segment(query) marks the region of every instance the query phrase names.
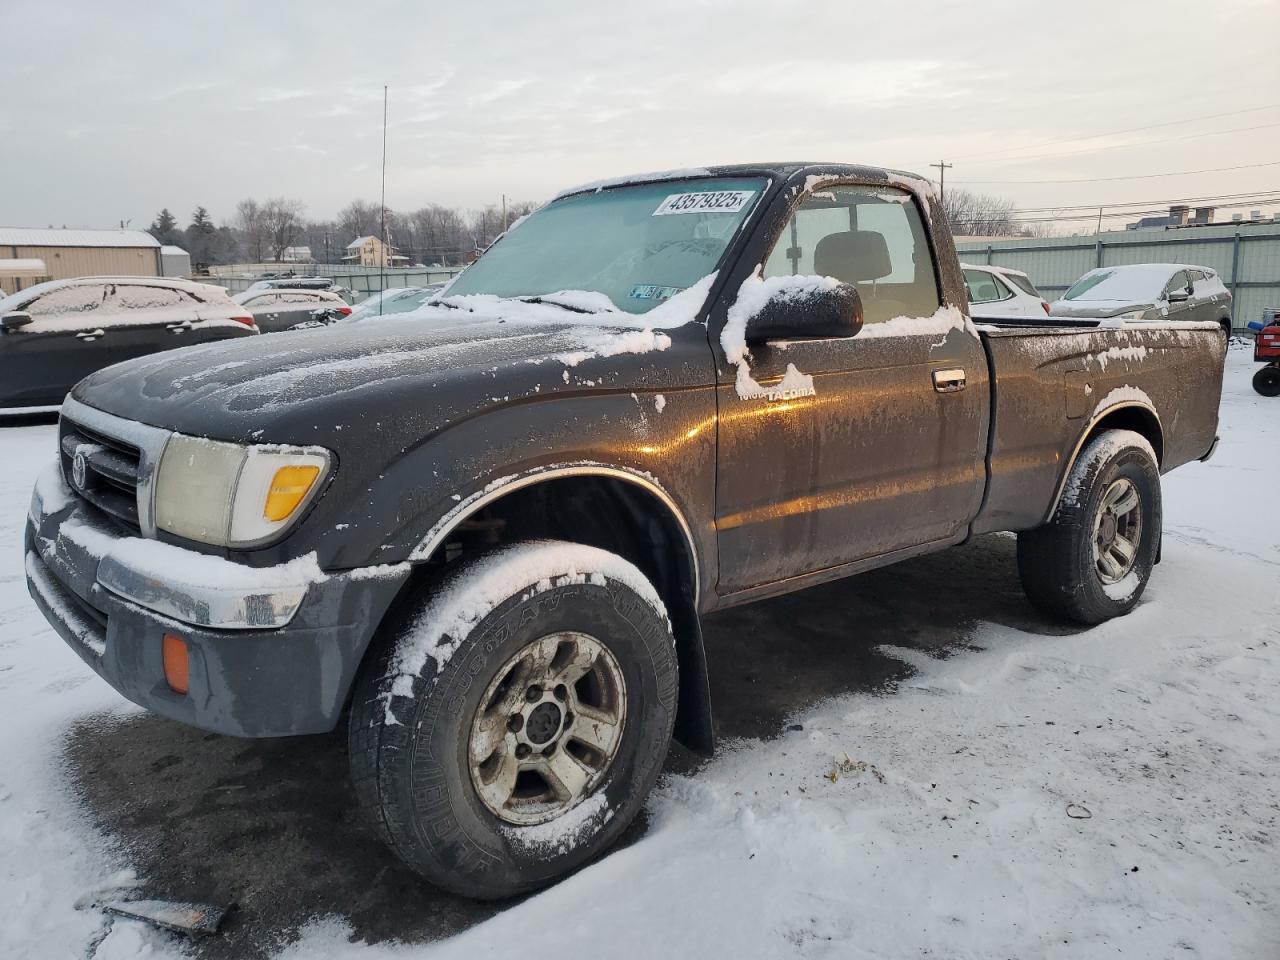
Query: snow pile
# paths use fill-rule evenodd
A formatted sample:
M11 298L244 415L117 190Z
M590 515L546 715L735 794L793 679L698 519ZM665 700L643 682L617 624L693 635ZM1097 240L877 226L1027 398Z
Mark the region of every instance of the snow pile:
M386 699L384 719L387 724L399 724L392 707L395 697L412 697L414 679L422 674L431 659L438 674L473 628L507 598L523 594L523 598L563 585L589 582L603 586L609 578L624 584L644 599L666 620L666 608L652 585L634 565L617 555L594 547L559 541L521 542L495 551L468 568L466 578L456 578L438 590L432 601L398 641L387 671L396 678Z
M1095 357L1104 372L1109 362L1116 361L1131 361L1135 362L1144 360L1149 352L1147 346L1137 346L1121 347L1113 346L1093 356Z
M526 851L536 852L549 856L568 852L579 838L595 831L606 824L613 817L613 810L607 807L607 798L602 790L583 801L556 819L541 824L526 826L502 826L503 834L514 844Z
M953 330L971 330L976 336L976 330L967 316L957 307L950 305L942 305L932 315L925 317L898 316L882 322L865 325L858 335L859 339L870 339L907 336L931 336L946 337Z
M668 335L650 330L632 330L621 332L583 332L579 337L582 344L582 349L555 355L554 359L569 367L575 366L588 359L626 354L638 354L669 349L672 341Z

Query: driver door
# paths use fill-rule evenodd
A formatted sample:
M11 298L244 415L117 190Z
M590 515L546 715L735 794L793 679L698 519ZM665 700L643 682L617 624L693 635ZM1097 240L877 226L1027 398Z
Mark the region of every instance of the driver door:
M903 190L851 185L826 188L801 199L762 268L763 276L822 275L855 285L863 299L865 322L856 337L751 343L750 376L766 390L738 392L734 367L722 361L716 515L721 594L729 594L963 536L980 503L985 479L984 455L989 401L986 360L980 341L959 310L940 311L940 287L928 238L913 197ZM786 377L791 389L768 390Z

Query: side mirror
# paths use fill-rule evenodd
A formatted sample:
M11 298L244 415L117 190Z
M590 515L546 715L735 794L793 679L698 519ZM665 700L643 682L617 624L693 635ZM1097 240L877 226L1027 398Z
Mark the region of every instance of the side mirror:
M1184 288L1180 288L1169 291L1167 298L1169 303L1185 302L1190 298L1191 294L1189 290Z
M5 333L12 332L33 322L32 316L28 313L21 311L15 311L5 314L0 320L0 325Z
M804 287L783 288L769 298L747 323L746 338L749 343L777 339L812 339L853 337L861 330L863 323L863 308L860 295L854 286L839 282L834 288Z

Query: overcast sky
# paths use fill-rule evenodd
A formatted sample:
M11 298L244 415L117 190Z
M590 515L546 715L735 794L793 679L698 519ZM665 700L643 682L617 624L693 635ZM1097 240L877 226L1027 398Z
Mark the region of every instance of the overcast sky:
M225 221L241 197L283 195L302 200L311 218L328 218L353 197L377 199L384 82L390 85L387 205L405 211L429 202L472 208L507 196L540 200L571 183L640 170L751 160L835 160L899 166L937 177L927 164L949 158L948 182L1010 197L1025 207L1201 196L1280 189L1280 2L1273 0L1046 2L713 2L650 0L577 5L521 2L288 4L281 2L181 4L55 1L0 4L0 225L143 226L165 205L185 224L197 203ZM1250 169L1155 179L1044 184L975 181L1073 180L1264 164ZM1060 140L1151 127L1089 140Z

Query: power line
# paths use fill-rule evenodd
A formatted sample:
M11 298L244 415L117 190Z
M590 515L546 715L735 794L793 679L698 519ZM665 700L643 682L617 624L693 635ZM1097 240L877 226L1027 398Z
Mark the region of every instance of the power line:
M1211 173L1216 173L1276 166L1280 166L1280 160L1227 167L1115 177L1100 177L1068 179L1020 180L973 180L955 181L964 184L1063 184L1126 181L1175 177Z
M1181 125L1207 120L1259 112L1280 107L1280 102L1241 110L1180 119L1171 121L1097 134L1063 138L1016 148L1006 148L955 157L960 160L979 158L1026 149L1032 149L1064 143L1103 138L1148 130Z
M1027 217L1019 216L1023 211L1014 210L1010 215L967 218L956 218L954 222L964 224L995 223L999 222L1022 223L1032 223L1105 219L1125 219L1137 217L1161 215L1167 213L1167 208L1162 207L1153 209L1141 209L1101 213L1097 210L1075 214L1053 216ZM1280 195L1243 202L1217 205L1215 209L1226 209L1273 206L1280 203Z
M1156 199L1127 202L1095 203L1049 206L1037 208L1018 208L1020 212L1051 212L1065 210L1090 210L1095 211L1099 208L1146 206L1165 206L1177 204L1198 205L1259 197L1280 193L1280 189L1275 190L1249 191L1239 193L1208 196L1174 198L1170 199Z
M1252 131L1280 126L1280 122L1272 123L1171 137L1092 147L1081 150L1024 156L998 158L987 162L994 163L1013 163L1047 158L1070 157L1111 150L1138 147Z

